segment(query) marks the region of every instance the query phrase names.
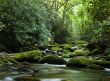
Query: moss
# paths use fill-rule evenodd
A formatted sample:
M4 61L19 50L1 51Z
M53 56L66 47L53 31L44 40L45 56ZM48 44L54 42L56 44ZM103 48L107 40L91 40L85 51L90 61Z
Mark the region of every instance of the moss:
M75 50L73 54L74 55L81 56L88 55L89 54L89 50L79 49L77 50Z
M103 67L99 65L93 64L91 64L87 66L87 68L92 69L100 70L104 70L104 67Z
M7 61L15 64L19 64L18 63L15 59L11 58L6 58Z
M62 48L56 47L51 47L51 50L54 51L58 51L62 50Z
M64 54L63 53L62 58L69 58L69 55L68 54Z
M28 76L23 76L25 77L20 77L15 79L15 81L41 81L39 79L34 77Z
M65 64L67 62L61 58L57 56L51 55L48 56L45 56L41 61L40 59L40 63L44 63L55 64Z
M86 44L88 42L81 40L79 41L74 42L77 44Z
M67 50L71 50L72 45L70 44L63 44L59 47L63 47L62 48Z
M80 68L84 68L88 66L87 65L92 61L87 58L83 57L78 57L80 58L73 58L68 61L66 65L69 67L78 68L76 67Z
M103 60L99 61L101 60L97 61L98 60L94 61L94 64L96 64L106 68L110 68L110 61Z
M73 52L67 51L66 52L65 51L63 55L62 53L62 58L69 58L73 57Z
M18 61L19 62L24 62L22 61L31 62L38 62L39 60L42 55L41 51L39 50L33 50L35 51L30 51L26 52L18 53L15 54L14 59ZM35 58L35 57L39 57L39 58Z

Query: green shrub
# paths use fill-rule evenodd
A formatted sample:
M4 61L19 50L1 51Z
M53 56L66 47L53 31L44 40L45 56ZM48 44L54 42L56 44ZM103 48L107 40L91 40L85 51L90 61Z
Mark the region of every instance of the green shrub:
M61 58L57 56L51 55L48 56L45 56L41 61L40 59L40 63L44 63L55 64L65 64L67 62Z
M73 58L68 61L66 65L69 67L74 67L72 68L78 67L79 68L83 68L87 67L88 64L91 63L91 60L87 59L89 58L82 57L78 57L80 58Z

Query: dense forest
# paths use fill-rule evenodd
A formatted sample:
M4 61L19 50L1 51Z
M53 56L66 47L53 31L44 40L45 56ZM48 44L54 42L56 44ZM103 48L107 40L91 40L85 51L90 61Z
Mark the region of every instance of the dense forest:
M102 40L102 41L105 40L109 42L110 26L110 22L109 24L110 18L110 1L108 0L33 0L15 0L17 1L11 0L0 0L0 49L3 50L13 52L21 51L19 50L21 47L28 46L41 45L45 45L49 43L56 43L60 44L69 43L74 43L78 41L84 41L88 42Z
M18 77L13 80L16 81L41 81L37 78L36 80L35 75L33 77L34 72L39 72L38 68L37 66L37 70L32 68L34 62L35 63L41 64L45 63L52 64L61 64L59 65L65 64L67 67L76 68L92 69L99 70L106 70L110 72L110 59L110 0L0 0L0 65L0 71L15 71L31 72L31 77L27 78L29 76L22 77L20 78ZM106 78L104 76L108 74L103 74L104 79L100 73L100 77L98 75L97 79L80 80L76 79L76 81L108 81L110 80L110 76L109 74ZM63 80L46 80L49 81L75 81L73 80L65 80L61 79ZM6 78L2 80L0 76L0 81L13 81ZM59 70L55 70L56 73L60 71ZM49 69L49 71L54 71ZM39 74L40 78L42 77ZM47 81L45 80L40 80L43 81ZM44 64L42 67L45 66ZM43 73L46 75L48 74ZM9 66L8 68L6 67Z

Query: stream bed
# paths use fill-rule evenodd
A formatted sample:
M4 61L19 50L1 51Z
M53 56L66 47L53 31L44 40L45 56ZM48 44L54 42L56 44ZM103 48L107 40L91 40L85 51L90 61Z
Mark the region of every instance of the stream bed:
M32 76L37 78L41 81L98 81L103 77L110 76L110 70L105 71L107 70L100 71L96 70L86 69L77 68L76 70L76 68L72 69L74 68L69 68L64 65L60 65L44 64L34 64L33 63L32 68L38 70L35 72L15 72L17 71L9 72L0 72L0 81L14 81L15 78L17 78L25 76Z

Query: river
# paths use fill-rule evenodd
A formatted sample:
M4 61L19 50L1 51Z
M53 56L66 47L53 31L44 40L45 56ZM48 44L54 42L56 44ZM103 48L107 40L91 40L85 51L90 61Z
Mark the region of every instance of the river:
M44 64L33 64L32 67L37 70L39 71L37 72L32 73L28 72L30 73L26 72L15 72L17 71L9 72L0 72L0 81L14 81L13 79L18 77L25 76L33 76L38 78L42 81L99 81L102 77L109 76L110 76L110 70L107 69L107 70L100 71L96 70L86 69L76 68L78 69L74 68L69 68L64 65L60 65Z

